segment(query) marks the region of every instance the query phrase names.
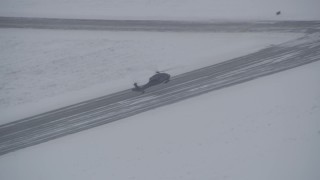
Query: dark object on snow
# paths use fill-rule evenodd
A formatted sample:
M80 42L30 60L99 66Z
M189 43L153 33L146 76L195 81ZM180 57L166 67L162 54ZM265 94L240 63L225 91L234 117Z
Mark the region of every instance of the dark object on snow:
M275 14L278 15L282 14L281 13L281 11L279 11Z
M144 93L145 91L145 89L149 88L149 87L157 85L163 83L168 83L170 80L170 75L166 73L164 73L156 72L156 74L149 78L149 82L147 84L140 86L137 85L137 83L134 83L134 85L135 87L131 90L140 92Z

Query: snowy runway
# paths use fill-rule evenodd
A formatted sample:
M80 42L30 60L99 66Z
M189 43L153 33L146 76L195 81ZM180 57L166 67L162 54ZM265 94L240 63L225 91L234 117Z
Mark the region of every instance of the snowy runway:
M176 32L263 32L267 31L270 32L274 31L279 32L305 32L306 30L314 32L315 31L319 32L319 28L320 21L208 21L172 20L111 20L89 19L69 19L47 18L37 18L15 17L0 17L0 28L20 28L43 29L81 30L97 30L120 31L150 31L163 32L167 31Z
M248 55L237 58L211 66L179 75L174 77L170 83L148 89L145 94L141 94L128 90L78 104L22 120L0 126L0 154L3 154L40 143L63 136L124 118L161 106L179 101L214 90L248 81L253 79L316 61L320 60L320 38L319 34L309 34L304 37L282 44L270 47Z

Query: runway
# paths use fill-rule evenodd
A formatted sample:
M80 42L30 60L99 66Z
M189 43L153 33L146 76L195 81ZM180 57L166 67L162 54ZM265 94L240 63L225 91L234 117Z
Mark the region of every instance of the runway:
M0 155L1 155L37 144L84 130L102 125L162 106L174 103L212 91L227 87L282 71L320 60L320 37L319 33L307 33L304 37L281 44L272 46L251 54L193 71L173 77L169 83L156 86L146 90L144 94L127 90L105 96L42 114L6 124L0 126ZM304 29L305 32L311 29Z
M149 31L164 32L168 31L173 32L303 32L319 32L320 21L183 21L173 20L169 21L157 20L110 20L88 19L68 19L46 18L36 18L14 17L0 17L0 28L20 28L43 29L81 30L96 30L119 31Z

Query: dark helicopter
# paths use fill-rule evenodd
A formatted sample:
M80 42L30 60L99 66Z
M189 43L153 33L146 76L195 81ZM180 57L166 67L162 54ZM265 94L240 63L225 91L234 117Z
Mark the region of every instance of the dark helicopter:
M149 82L147 84L139 86L138 85L137 83L134 83L134 89L133 87L132 91L136 91L144 93L145 91L145 89L149 88L149 87L164 83L168 83L170 80L170 75L166 73L164 73L156 72L156 74L149 78Z

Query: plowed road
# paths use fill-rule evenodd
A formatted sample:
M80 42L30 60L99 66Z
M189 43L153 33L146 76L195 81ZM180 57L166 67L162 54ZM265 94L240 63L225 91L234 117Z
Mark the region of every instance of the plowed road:
M308 32L304 37L282 44L270 47L248 55L180 75L173 77L169 83L148 89L145 94L142 94L128 90L123 91L103 97L84 102L67 107L10 123L6 124L0 126L0 155L23 148L44 142L63 136L101 125L121 119L161 106L173 103L211 91L219 89L244 82L264 76L320 60L320 37L319 33L310 33L318 31L318 23L312 24L304 28L299 26L299 21L297 24L298 28L286 27L286 22L284 22L285 31L295 31ZM0 27L8 29L8 25L4 26L3 18L0 18ZM184 26L185 30L192 29L193 25ZM278 22L277 26L281 27ZM266 31L270 30L269 26Z

